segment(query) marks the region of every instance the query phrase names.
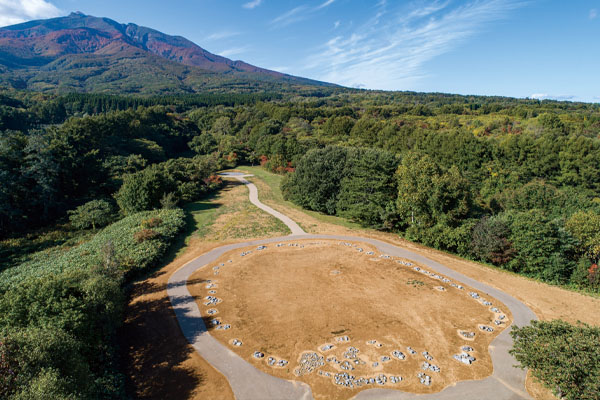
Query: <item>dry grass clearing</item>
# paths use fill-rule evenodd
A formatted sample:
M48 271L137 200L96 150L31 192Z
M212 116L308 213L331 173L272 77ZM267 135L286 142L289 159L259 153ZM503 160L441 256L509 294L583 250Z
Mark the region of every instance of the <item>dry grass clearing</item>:
M499 314L469 295L470 287L459 288L414 270L415 265L406 266L393 259L381 258L376 250L363 244L347 246L335 241L298 241L294 247L284 241L280 246L272 244L262 250L251 248L231 252L192 275L190 289L205 316L210 308L222 326L231 325L231 329L212 329L211 334L263 371L288 380L300 380L310 385L316 399L350 398L360 390L379 385L366 385L359 389L346 389L333 383L333 374L347 372L357 377L374 378L381 374L404 377L398 385L387 382L386 387L419 393L436 392L460 380L481 379L492 373L492 365L488 350L489 343L510 322L511 314L504 314L502 326L493 324ZM342 363L328 362L319 370L332 376L324 376L315 371L298 375L301 355L307 352L316 352L326 358L334 357ZM453 359L453 355L462 353L461 346L472 346L471 354L478 359L470 366ZM224 300L215 306L204 306L203 299L210 294ZM432 378L431 386L424 386L416 375L423 371ZM357 361L347 359L344 354L351 347L358 348ZM279 367L269 365L269 356L274 358L270 361L287 360L289 364ZM425 361L440 368L439 372L422 368ZM478 328L482 324L494 327L494 333L484 332ZM459 331L475 332L475 339L466 339ZM259 360L252 356L255 351L263 352L265 357ZM236 347L231 344L234 339L242 340L243 346ZM489 298L502 311L508 311L503 305ZM393 355L394 350L402 352L403 361ZM352 369L344 370L344 360L350 363ZM434 360L427 361L423 354L425 350ZM322 347L329 344L336 347L324 351ZM242 257L242 251L253 251ZM417 352L411 355L408 346Z

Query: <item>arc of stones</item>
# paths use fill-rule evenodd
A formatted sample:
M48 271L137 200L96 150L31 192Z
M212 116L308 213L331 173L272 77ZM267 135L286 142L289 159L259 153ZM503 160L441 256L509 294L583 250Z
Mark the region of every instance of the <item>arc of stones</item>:
M522 326L528 325L536 316L526 305L506 293L470 278L419 254L375 239L358 237L335 235L319 235L307 234L290 218L261 203L258 199L258 193L256 186L244 179L244 174L230 174L226 176L233 176L249 187L250 201L258 207L279 219L290 228L292 234L287 236L244 242L223 246L206 253L184 265L170 277L167 287L168 295L183 334L199 354L228 379L236 399L243 400L252 400L313 399L310 387L304 383L277 378L260 371L217 340L208 333L197 304L187 288L188 278L196 271L217 259L227 252L241 248L302 239L319 239L358 242L374 245L381 253L412 260L497 299L509 308L513 316L513 323ZM493 397L498 400L531 399L525 388L526 371L514 367L516 360L509 353L512 342L507 326L493 341L490 346L490 352L493 364L493 374L485 379L474 381L462 381L439 392L429 395L417 394L387 389L367 389L358 394L354 399L435 400L476 400Z

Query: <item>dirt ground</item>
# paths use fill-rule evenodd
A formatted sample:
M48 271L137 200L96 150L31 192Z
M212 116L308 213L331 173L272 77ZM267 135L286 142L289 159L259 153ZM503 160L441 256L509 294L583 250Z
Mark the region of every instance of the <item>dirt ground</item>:
M375 249L359 244L348 246L335 241L298 241L294 247L285 242L280 246L270 245L264 250L249 248L230 253L191 276L190 292L197 298L204 316L210 310L214 310L213 318L221 323L221 328L231 324L231 329L212 328L211 334L263 371L288 380L300 380L310 385L316 399L350 398L359 391L376 385L367 385L359 389L350 390L334 384L333 374L347 372L357 377L374 378L381 374L403 377L399 384L386 383L386 387L419 393L436 392L458 381L484 378L492 373L492 365L488 350L489 342L509 324L510 314L501 313L505 316L501 327L494 324L499 314L469 295L470 287L458 288L415 270L392 259L381 258ZM315 352L324 358L324 366L312 372L299 370L302 354ZM471 353L477 360L470 366L459 362L451 356L461 353L461 346L473 347ZM428 363L440 367L440 372L422 370L425 350L434 358ZM221 304L205 306L203 300L208 294L222 299ZM432 378L431 386L422 385L416 375L423 371ZM285 367L269 366L269 356L273 361L285 360L290 362ZM343 355L351 346L358 349L357 359ZM475 339L466 339L458 331L475 332ZM478 328L481 324L495 327L492 334ZM394 349L402 352L406 359L402 361L393 355ZM509 311L494 299L488 298L502 311ZM260 360L252 356L257 350L266 356ZM237 347L232 345L234 339L241 340L244 345ZM343 370L345 360L352 364L351 370ZM331 350L323 350L325 345L334 345ZM417 352L413 355L409 354L408 346ZM335 357L341 364L326 360ZM253 251L243 257L241 251Z

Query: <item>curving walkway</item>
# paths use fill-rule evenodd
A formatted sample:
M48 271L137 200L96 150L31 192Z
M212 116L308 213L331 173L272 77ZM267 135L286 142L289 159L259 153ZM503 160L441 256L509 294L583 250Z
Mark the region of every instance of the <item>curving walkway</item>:
M373 245L383 253L412 260L454 280L470 286L504 303L510 310L515 324L521 326L528 325L536 316L527 306L508 294L452 270L417 253L374 239L350 236L306 234L294 221L260 202L256 186L244 179L244 174L227 173L226 176L234 177L248 186L250 193L250 201L258 207L278 218L290 228L292 234L288 236L238 243L217 248L191 261L175 272L168 281L167 292L183 333L198 353L227 378L237 399L259 400L312 399L312 394L309 386L301 382L284 380L267 374L257 369L214 338L208 333L196 301L187 289L188 278L196 271L229 251L245 247L262 245L276 242L309 239L328 239L368 243ZM512 341L508 327L491 342L490 349L494 370L490 377L476 381L463 381L445 389L441 392L429 395L409 393L387 389L369 389L361 392L354 398L361 399L417 399L421 400L442 399L478 400L488 398L500 400L531 399L525 389L525 371L514 367L516 361L508 352L512 346Z

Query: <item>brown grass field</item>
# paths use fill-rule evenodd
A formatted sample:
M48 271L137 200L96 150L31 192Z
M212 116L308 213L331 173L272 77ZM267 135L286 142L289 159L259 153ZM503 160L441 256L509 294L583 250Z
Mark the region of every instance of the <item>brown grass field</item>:
M228 254L192 276L190 288L205 316L208 309L218 309L214 317L233 327L228 330L211 329L211 334L263 371L288 380L300 380L310 385L316 399L350 398L358 392L335 385L332 377L321 376L316 371L300 376L296 373L301 355L306 352L316 352L326 358L334 356L341 362L345 361L344 354L351 346L359 349L358 358L361 364L353 364L351 373L357 377L374 378L379 374L402 376L403 382L388 387L419 393L436 392L460 380L481 379L491 374L492 366L488 351L489 343L507 324L497 327L493 323L496 314L487 306L469 296L470 288L458 289L390 259L379 258L376 249L360 244L349 247L334 241L298 241L294 247L284 242L281 247L270 245L265 250L243 249ZM425 372L433 378L431 386L422 385L417 377L425 361L424 350L434 357L429 363L440 367L440 372ZM471 346L477 361L469 366L456 361L452 356L461 352L461 346ZM337 363L329 362L319 370L333 374L344 371ZM215 306L205 306L202 299L209 294L221 298L223 302ZM285 368L268 366L268 357L289 360ZM469 340L458 334L460 330L476 332L475 340ZM479 324L495 326L494 333L481 332ZM400 360L391 355L395 349L406 355L406 360ZM261 361L253 357L254 351L261 351L266 355ZM235 348L231 343L235 339L241 340L244 345ZM503 311L507 308L490 298L494 305ZM323 351L322 346L333 343L334 349ZM418 353L410 355L406 347L410 347ZM340 337L349 337L349 342L339 342ZM241 251L253 251L248 255L241 257ZM388 361L382 362L382 357L390 357Z

